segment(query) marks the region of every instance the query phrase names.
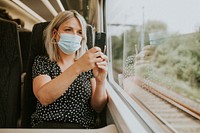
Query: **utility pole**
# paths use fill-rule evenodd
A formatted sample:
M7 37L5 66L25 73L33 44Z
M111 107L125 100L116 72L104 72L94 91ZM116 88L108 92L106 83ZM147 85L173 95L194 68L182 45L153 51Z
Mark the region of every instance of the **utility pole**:
M142 20L141 33L141 50L144 46L145 34L145 28L144 15L144 5L142 8Z

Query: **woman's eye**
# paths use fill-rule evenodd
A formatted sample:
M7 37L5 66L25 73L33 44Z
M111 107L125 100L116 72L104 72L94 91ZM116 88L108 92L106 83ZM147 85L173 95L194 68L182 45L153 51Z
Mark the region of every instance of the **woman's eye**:
M78 34L81 35L82 35L82 31L79 31Z
M65 29L65 31L71 31L71 29Z
M69 28L70 29L65 29L64 32L71 34L73 34L73 30Z

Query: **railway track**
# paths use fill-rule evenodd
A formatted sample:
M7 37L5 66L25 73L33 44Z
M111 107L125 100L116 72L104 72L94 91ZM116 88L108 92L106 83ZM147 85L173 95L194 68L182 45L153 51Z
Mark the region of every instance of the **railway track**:
M191 109L190 107L184 106L177 101L162 93L145 82L144 82L139 79L134 80L134 81L139 87L135 87L133 91L134 91L134 97L138 99L147 109L165 125L173 132L178 133L200 133L200 117L199 112Z

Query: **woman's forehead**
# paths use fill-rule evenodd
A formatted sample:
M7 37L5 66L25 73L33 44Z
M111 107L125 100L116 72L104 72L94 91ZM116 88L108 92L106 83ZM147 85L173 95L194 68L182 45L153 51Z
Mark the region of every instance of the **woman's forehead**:
M76 29L81 29L81 25L79 21L76 17L72 17L74 18L71 18L63 22L59 27L60 28L70 27Z

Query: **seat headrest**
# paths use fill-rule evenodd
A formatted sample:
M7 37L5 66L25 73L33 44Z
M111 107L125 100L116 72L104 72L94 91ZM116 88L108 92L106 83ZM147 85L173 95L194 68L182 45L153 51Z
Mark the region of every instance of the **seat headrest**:
M33 55L33 56L40 55L47 55L47 54L44 43L43 33L44 29L48 26L49 22L41 22L43 23L38 23L34 25L32 32L31 39L31 44L30 42L31 47L31 51Z

